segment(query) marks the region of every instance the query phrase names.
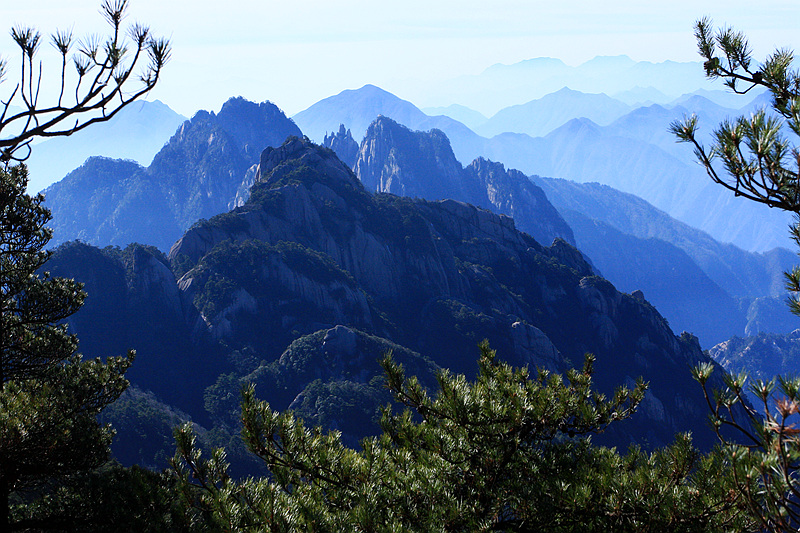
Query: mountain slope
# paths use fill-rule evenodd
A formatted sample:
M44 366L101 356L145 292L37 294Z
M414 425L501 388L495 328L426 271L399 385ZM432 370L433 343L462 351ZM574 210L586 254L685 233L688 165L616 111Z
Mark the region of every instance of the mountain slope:
M157 101L136 101L124 108L112 119L76 133L68 137L57 137L38 143L26 163L29 168L30 175L29 192L37 192L61 179L91 156L100 156L134 160L142 165L149 165L155 155L169 139L172 134L186 119L161 102Z
M572 231L539 188L518 171L505 169L502 164L478 158L465 168L456 160L446 135L442 131L415 132L386 117L379 117L369 127L360 148L354 169L359 178L368 190L431 200L452 199L463 201L515 218L518 228L529 233L542 244L549 244L556 238L561 238L574 245Z
M276 353L276 346L295 335L339 322L389 339L431 358L437 364L459 371L474 372L474 343L485 336L509 361L563 369L563 356L579 362L588 349L598 354L596 381L606 390L641 374L652 384L639 419L611 438L647 440L652 444L670 441L675 431L691 428L699 442L704 442L703 403L697 387L686 368L704 357L692 337L676 338L656 311L647 303L616 291L609 283L595 276L578 251L559 241L547 249L514 228L513 220L451 200L433 202L367 193L354 175L330 152L295 139L280 148L264 151L249 202L232 212L193 226L171 250L170 257L185 272L179 282L183 301L193 301L201 313L194 330L223 339L230 348L243 349L242 342L259 354Z
M344 92L321 101L294 117L309 136L322 141L325 132L336 132L341 124L350 129L357 140L375 118L382 114L414 130L439 129L447 135L456 158L464 165L479 157L502 162L527 174L561 177L580 182L600 182L641 197L676 218L709 233L721 242L731 242L748 250L765 251L779 246L791 247L785 228L790 221L789 215L735 197L711 182L702 170L691 161L691 149L685 146L677 146L667 133L669 122L696 108L687 107L671 110L656 105L649 111L637 110L607 126L600 126L585 118L573 119L544 137L532 137L526 134L507 132L488 139L478 135L462 124L447 117L427 117L413 105L373 86L367 86L358 90ZM683 104L695 102L708 124L729 112L705 99L696 96Z
M255 104L240 98L227 100L218 114L201 111L182 125L146 168L125 161L93 158L45 191L46 204L53 214L52 226L54 231L53 245L76 238L99 245L125 245L131 242L150 243L165 251L194 221L226 211L233 205L246 177L247 170L257 162L261 150L266 147L280 145L287 136L300 135L300 130L272 103Z
M505 132L525 133L533 137L543 136L574 118L587 118L601 125L608 124L631 110L629 106L604 94L593 94L583 93L564 87L562 89L526 103L505 108L499 111L487 121L474 130L479 134L488 138Z

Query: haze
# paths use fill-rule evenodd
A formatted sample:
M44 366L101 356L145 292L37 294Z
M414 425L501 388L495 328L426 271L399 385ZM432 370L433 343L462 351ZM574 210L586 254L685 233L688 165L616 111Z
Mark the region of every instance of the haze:
M189 116L199 109L217 109L229 96L240 95L256 101L271 100L291 115L334 93L372 83L422 107L455 104L425 89L430 83L481 72L495 63L509 64L535 57L556 57L573 67L598 55L627 55L638 61L697 61L691 24L700 16L709 15L719 24L729 24L747 33L758 58L779 46L797 48L800 8L796 2L784 1L749 2L739 1L688 2L596 2L585 0L567 3L500 0L496 2L396 0L378 2L362 0L340 3L306 1L301 4L284 2L132 0L128 19L147 22L157 34L171 36L174 46L173 58L160 85L148 98L161 100L180 113ZM21 3L0 10L5 25L34 25L47 34L58 28L72 27L77 36L105 31L97 0L74 0L68 4L52 0L38 0L33 7ZM0 55L16 59L16 48L6 32L0 39ZM487 100L480 111L488 114L498 110Z

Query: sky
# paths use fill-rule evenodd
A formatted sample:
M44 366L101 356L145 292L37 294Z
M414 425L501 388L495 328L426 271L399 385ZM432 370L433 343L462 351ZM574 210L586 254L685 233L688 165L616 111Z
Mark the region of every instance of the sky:
M325 97L372 83L424 107L458 102L426 101L425 85L479 72L496 63L510 64L535 57L555 57L574 67L598 55L627 55L636 61L698 61L692 29L695 19L710 15L718 25L727 24L746 33L758 59L778 47L800 48L800 2L775 0L674 1L666 2L577 0L570 2L527 0L351 0L344 2L309 0L293 2L226 0L130 0L127 21L148 23L154 34L170 37L173 47L172 59L148 99L159 99L183 115L191 116L199 109L217 110L228 97L240 95L255 101L271 100L291 116ZM58 29L72 29L76 37L107 31L99 10L100 0L32 0L28 2L6 2L0 9L0 19L8 26L35 26L47 35ZM7 31L0 35L0 56L16 60L17 50ZM58 59L44 46L41 56L44 72L58 72ZM10 76L0 87L0 97L7 97L14 80Z

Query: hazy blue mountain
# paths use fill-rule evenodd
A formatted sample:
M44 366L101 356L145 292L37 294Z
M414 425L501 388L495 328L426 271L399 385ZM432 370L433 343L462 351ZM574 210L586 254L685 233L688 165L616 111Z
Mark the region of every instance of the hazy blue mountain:
M304 133L311 139L322 143L327 132L337 131L341 125L350 130L357 141L363 138L369 125L379 116L385 116L414 130L440 129L451 139L456 157L463 163L468 162L481 154L485 140L463 124L447 116L428 116L410 102L401 99L390 93L372 85L367 85L357 90L347 90L318 102L292 117Z
M729 90L713 89L715 90L699 89L683 95L670 102L670 106L676 106L681 105L693 96L700 96L722 107L734 109L740 109L748 106L766 96L768 97L768 93L762 88L756 87L745 95L737 94Z
M385 117L380 117L370 127L360 149L355 171L368 190L435 200L450 197L514 217L517 226L543 243L551 242L556 235L575 243L618 289L628 292L640 289L678 331L686 330L698 335L704 347L746 332L748 307L754 298L782 295L782 270L774 261L776 257L784 261L781 267L792 263L792 253L776 251L767 256L745 252L730 245L722 245L707 235L675 220L639 198L596 184L581 184L559 180L534 178L555 200L559 209L575 232L566 225L539 189L527 190L528 178L521 173L480 158L464 169L454 158L445 135L441 131L414 132ZM760 327L767 331L775 331L782 326L762 311ZM702 262L708 274L697 263Z
M797 264L796 254L780 248L763 253L748 252L731 245L717 242L707 234L683 224L639 198L596 183L581 184L565 180L533 177L534 181L542 187L573 229L578 247L589 256L602 273L621 290L642 289L649 300L667 317L675 329L685 329L699 335L702 346L709 346L735 335L754 335L760 332L785 333L794 330L799 323L786 307L783 272Z
M697 336L702 347L708 347L736 335L743 335L746 330L747 320L739 300L732 297L708 276L687 253L673 244L657 238L640 238L623 232L604 222L592 219L576 211L569 211L563 213L573 231L580 250L589 257L605 278L612 282L618 290L630 293L641 290L645 299L656 307L669 322L673 331L688 331ZM774 323L763 323L762 328L774 328Z
M424 106L438 106L456 102L490 116L503 108L536 99L565 87L578 91L613 95L647 85L671 98L702 88L713 89L719 86L706 79L701 62L636 62L625 56L609 57L597 57L578 66L568 66L558 59L546 58L534 58L509 65L497 64L486 69L480 74L463 76L428 86L416 93L409 93L408 97Z
M441 367L474 374L478 342L487 337L505 361L561 371L589 350L597 355L595 380L606 392L641 375L651 386L635 418L598 437L602 442L624 446L633 441L651 447L671 442L676 431L692 431L697 446L709 447L715 439L704 423L707 407L687 368L706 359L692 335L675 336L659 313L640 295L623 294L596 274L578 251L561 240L546 248L516 229L513 219L452 200L434 202L367 192L355 175L328 150L294 137L283 145L263 151L250 197L241 207L193 225L172 248L169 261L155 249L139 246L99 249L77 242L57 249L51 271L87 282L88 304L69 321L88 357L119 353L132 347L140 351L130 377L141 392L123 407L145 425L125 435L148 440L130 446L125 457L159 456L158 443L165 442L164 424L189 417L210 428L217 442L235 442L237 395L243 382L255 383L257 394L279 409L292 408L310 421L343 431L348 443L374 430L378 408L387 402L376 361L387 349L425 384L433 384L433 372ZM228 457L238 463L235 447Z
M169 139L174 132L186 119L158 100L152 101L134 101L107 122L98 124L67 137L57 137L38 143L27 162L30 173L29 192L37 192L66 176L69 172L81 165L88 157L99 156L133 160L144 166L149 165L155 155Z
M373 86L366 86L358 90L344 92L315 104L295 117L306 133L313 137L305 128L317 128L321 141L326 131L336 131L341 123L350 129L356 140L377 115L384 115L414 130L439 129L447 135L456 158L463 166L479 157L502 162L527 174L561 177L580 182L601 182L640 196L677 219L699 228L721 241L730 242L749 250L764 251L779 246L792 246L785 229L792 218L785 213L734 197L721 187L713 184L700 167L693 162L690 147L676 144L666 131L670 122L694 110L686 107L669 109L656 105L635 110L607 126L600 126L586 118L573 119L544 137L506 132L488 139L478 135L461 123L447 117L428 117L412 104ZM690 101L700 106L694 108L710 129L717 119L735 112L696 95Z
M422 110L426 115L433 116L442 115L447 116L462 123L474 131L488 121L488 118L479 112L462 105L454 104L444 107L433 107L423 108Z
M748 382L752 382L757 379L768 381L779 375L786 376L800 376L800 329L784 335L774 334L760 334L743 338L734 337L711 348L708 353L731 373L747 372L749 376ZM763 401L757 401L753 405L763 405ZM751 400L755 400L754 395L748 392Z
M567 180L533 176L532 180L544 190L552 204L569 220L571 212L576 212L640 239L658 239L671 244L684 251L712 280L729 294L737 298L756 298L766 296L782 296L785 292L782 272L796 263L796 255L785 249L777 249L762 253L749 252L732 245L719 242L706 233L677 220L638 197L598 183L578 183ZM581 242L576 235L577 245L581 248Z
M424 355L440 366L473 374L475 361L470 355L476 341L486 336L506 360L559 369L565 357L578 361L588 348L598 356L596 380L604 389L641 373L651 386L638 420L620 427L623 432L607 438L645 440L651 445L671 440L676 430L691 427L697 441L707 443L703 403L699 388L690 378L687 366L705 358L692 336L675 337L655 309L645 301L616 291L610 283L596 276L578 251L560 240L546 248L516 229L512 219L451 200L435 202L366 192L358 178L328 150L321 149L297 138L262 154L257 181L245 206L193 226L171 250L170 258L179 268L182 301L195 302L197 336L223 339L227 347L241 351L250 346L256 356L269 361L277 357L275 347L309 331L330 330L337 324L385 338ZM269 395L273 387L265 387L262 394ZM352 342L353 334L341 331Z
M653 143L627 136L625 129L613 124L602 128L586 119L575 119L541 139L517 137L514 142L499 148L503 151L497 158L530 174L560 177L579 182L600 182L641 197L679 220L707 232L721 242L730 242L749 250L764 251L777 247L792 247L786 228L791 221L791 215L735 196L721 186L714 184L698 164L679 159ZM692 148L682 145L688 153ZM648 132L646 124L641 129Z
M233 97L225 103L218 114L200 111L190 120L183 123L146 168L131 162L92 157L83 165L45 190L46 204L53 214L51 225L54 230L52 245L75 239L102 246L110 244L123 246L131 242L150 244L167 251L183 231L196 221L226 211L234 205L251 166L257 163L260 152L264 147L280 145L288 136L301 135L300 129L275 106L268 102L257 104Z
M455 199L513 217L520 229L527 232L543 244L551 244L556 237L574 244L572 231L546 197L542 190L520 172L512 169L506 170L502 164L478 158L465 168L456 160L447 137L443 132L434 129L428 132L413 131L386 117L379 117L369 127L360 148L354 170L367 190L421 198L429 200Z
M670 97L653 87L644 87L636 86L634 88L611 94L611 97L634 107L638 107L643 105L664 104L670 102Z
M572 90L565 87L560 90L524 104L512 106L499 111L475 130L480 135L488 137L507 132L525 133L533 137L543 136L572 119L584 117L605 126L631 110L629 106L604 94L590 94Z

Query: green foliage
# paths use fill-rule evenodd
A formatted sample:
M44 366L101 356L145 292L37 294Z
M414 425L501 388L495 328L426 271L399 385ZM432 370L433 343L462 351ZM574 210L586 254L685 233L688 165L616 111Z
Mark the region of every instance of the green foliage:
M15 505L12 509L13 520L21 528L36 528L48 524L51 529L67 531L80 531L100 533L116 533L121 531L158 533L167 531L180 533L217 531L209 520L200 520L186 512L176 475L168 473L159 473L138 467L124 468L114 465L107 465L99 469L70 478L62 486L33 502Z
M228 475L225 452L217 449L207 460L202 458L189 425L176 431L178 449L173 463L187 491L196 486L204 493L196 503L196 513L211 513L222 528L239 531L727 531L745 528L748 524L736 493L730 493L721 456L700 457L687 436L680 436L672 447L650 454L634 449L624 456L613 449L592 446L589 436L630 415L646 393L641 381L633 390L619 388L611 399L592 391L592 357L588 355L582 370L571 370L564 377L541 370L535 374L500 363L485 343L481 346L480 371L475 383L445 371L439 375L439 393L434 397L389 356L383 362L388 388L406 410L398 414L386 407L381 421L383 435L363 440L359 451L342 445L339 432L309 428L291 412L278 413L256 398L252 387L244 390L242 405L243 436L249 449L267 465L271 476L235 481Z
M67 332L66 325L56 325L80 308L85 298L81 285L73 280L50 277L48 273L37 274L50 255L44 250L51 232L43 227L51 215L42 205L43 195L32 197L26 194L27 172L23 164L0 172L0 329L0 499L0 523L8 524L8 499L25 491L36 491L62 477L95 468L107 459L112 432L108 426L98 424L97 416L102 409L117 398L128 385L123 376L131 363L133 355L84 362L75 352L78 340Z
M754 201L800 214L800 163L796 139L800 132L800 74L791 68L794 53L787 49L776 51L761 64L754 65L745 35L727 27L714 33L710 19L705 18L697 22L695 32L700 53L705 59L706 74L711 78L723 78L727 86L735 92L744 93L757 86L767 87L772 97L772 110L763 109L749 116L724 121L714 132L712 147L707 152L697 138L698 120L693 116L672 124L670 128L680 141L692 143L698 159L713 180L739 195ZM701 364L693 370L694 377L703 387L711 413L711 421L725 447L723 456L731 464L736 490L743 498L763 529L770 531L796 531L800 525L800 480L797 475L800 456L800 430L796 427L800 406L800 379L782 377L769 381L757 380L751 384L750 391L758 400L761 416L747 405L744 396L747 373L724 377L724 390L708 390L708 380L713 368L710 364ZM786 272L787 289L791 292L790 309L800 315L800 268ZM800 221L791 227L792 238L800 246ZM715 167L716 160L721 160L724 173ZM733 430L736 440L724 431Z

